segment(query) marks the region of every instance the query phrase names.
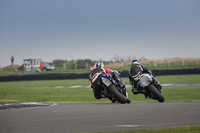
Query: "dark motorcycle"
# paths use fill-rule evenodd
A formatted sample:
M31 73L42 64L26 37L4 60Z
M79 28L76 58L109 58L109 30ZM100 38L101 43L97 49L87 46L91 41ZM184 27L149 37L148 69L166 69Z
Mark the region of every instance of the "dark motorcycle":
M134 89L133 91L134 95L135 94L141 93L145 95L145 98L148 98L156 100L159 102L164 102L165 100L165 99L162 95L162 86L157 82L155 82L155 77L154 79L153 75L145 73L138 77L139 79L138 86L139 86L137 90L139 92L135 93L134 93Z
M131 103L131 101L128 97L127 89L125 87L125 83L120 79L122 84L124 85L122 86L113 78L111 74L107 73L108 74L104 74L101 76L99 84L101 85L103 89L102 88L102 92L105 96L105 97L109 99L114 103L116 102L124 104L127 103Z

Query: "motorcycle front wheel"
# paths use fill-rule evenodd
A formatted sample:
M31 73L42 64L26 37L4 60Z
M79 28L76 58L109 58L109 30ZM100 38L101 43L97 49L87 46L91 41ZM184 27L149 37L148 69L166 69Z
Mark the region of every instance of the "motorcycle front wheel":
M162 95L156 88L154 85L150 84L148 87L148 89L154 96L158 101L159 102L164 102L165 100L165 99Z
M126 97L121 93L120 93L114 85L111 85L109 88L109 90L113 95L115 99L119 102L123 104L125 104L127 101Z

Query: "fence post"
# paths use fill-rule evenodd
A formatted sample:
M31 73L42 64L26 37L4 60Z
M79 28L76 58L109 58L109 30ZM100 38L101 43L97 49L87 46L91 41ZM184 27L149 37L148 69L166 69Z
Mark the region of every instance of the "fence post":
M198 63L198 59L196 59L196 65L200 64Z
M18 70L17 69L17 65L15 65L15 69L16 73Z
M182 60L182 66L184 66L185 62L184 64L184 60Z
M75 65L75 71L77 69L77 65L76 60L74 61Z
M88 69L88 63L86 61L86 69Z
M66 70L66 64L64 62L63 65L64 70Z

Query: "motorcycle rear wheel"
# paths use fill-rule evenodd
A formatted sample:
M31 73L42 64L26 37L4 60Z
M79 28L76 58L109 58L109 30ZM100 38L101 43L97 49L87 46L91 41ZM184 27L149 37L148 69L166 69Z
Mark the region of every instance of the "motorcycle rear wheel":
M148 87L148 89L154 96L158 101L159 102L164 102L165 100L165 99L162 95L156 88L154 85L150 84Z
M120 93L114 85L111 85L109 88L109 90L113 95L117 101L123 104L125 104L127 101L126 97L121 93Z

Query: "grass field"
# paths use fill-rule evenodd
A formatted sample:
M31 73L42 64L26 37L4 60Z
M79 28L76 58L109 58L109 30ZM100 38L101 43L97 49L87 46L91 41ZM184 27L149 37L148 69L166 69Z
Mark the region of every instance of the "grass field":
M86 79L78 79L76 80L58 80L36 81L29 81L7 82L0 82L0 104L20 102L33 102L56 103L94 103L111 102L106 99L97 100L94 98L92 89L88 88L68 88L64 86L72 86L81 85L88 86L90 82ZM163 89L163 94L167 102L168 101L200 101L200 93L196 93L200 91L200 88L169 88L167 89ZM200 84L200 75L180 75L178 76L158 76L157 79L159 81L163 84ZM143 95L133 95L130 89L128 89L129 96L132 102L148 102L153 101L149 99L145 99ZM129 84L128 78L123 78L123 80Z

